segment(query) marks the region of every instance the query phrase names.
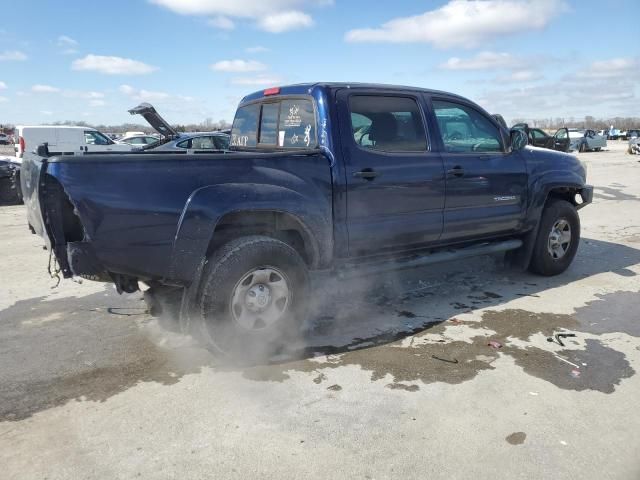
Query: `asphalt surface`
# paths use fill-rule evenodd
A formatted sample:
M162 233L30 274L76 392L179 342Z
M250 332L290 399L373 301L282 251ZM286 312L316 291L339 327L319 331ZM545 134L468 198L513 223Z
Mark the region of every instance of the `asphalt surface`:
M40 239L27 231L23 206L0 206L0 479L255 478L444 478L640 479L640 375L640 162L624 153L626 142L611 142L608 151L578 155L589 164L589 180L597 187L594 204L580 211L583 237L574 265L560 277L544 278L504 268L499 259L486 257L380 277L321 283L304 336L274 364L245 367L223 364L191 338L166 332L147 314L140 294L119 296L111 286L90 282L62 281L59 286L45 273L49 256ZM565 332L576 337L552 337Z

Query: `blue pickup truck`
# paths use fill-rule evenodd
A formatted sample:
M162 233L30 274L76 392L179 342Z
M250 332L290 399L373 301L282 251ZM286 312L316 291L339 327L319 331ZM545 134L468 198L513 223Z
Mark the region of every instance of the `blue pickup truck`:
M592 187L586 184L586 169L573 155L529 146L522 132L506 130L481 107L455 94L417 88L366 84L322 83L276 87L248 95L241 101L233 123L230 148L226 152L183 155L148 153L49 156L45 145L38 147L38 156L23 166L22 183L30 230L43 236L64 277L76 276L114 283L119 292L135 292L143 282L152 305L174 298L181 327L186 330L201 329L212 346L222 351L259 348L264 342L285 341L303 318L309 292L309 274L317 270L345 276L418 266L477 255L504 252L512 263L544 276L562 273L574 259L580 238L579 209L592 202Z

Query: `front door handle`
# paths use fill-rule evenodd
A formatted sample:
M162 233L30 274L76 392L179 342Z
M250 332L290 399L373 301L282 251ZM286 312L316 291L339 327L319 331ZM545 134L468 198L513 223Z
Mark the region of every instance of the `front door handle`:
M451 176L457 177L461 177L464 175L464 171L462 167L458 166L456 166L451 169L447 171L447 174Z
M380 173L373 170L374 169L368 168L364 169L360 171L352 173L354 177L362 178L370 181L371 180L375 179L376 177L380 175Z

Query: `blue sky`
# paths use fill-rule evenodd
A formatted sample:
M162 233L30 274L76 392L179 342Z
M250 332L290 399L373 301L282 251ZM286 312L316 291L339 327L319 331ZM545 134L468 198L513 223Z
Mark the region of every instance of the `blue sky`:
M311 81L354 81L402 84L447 90L467 96L492 112L503 113L507 119L600 116L640 116L640 37L638 0L599 1L571 0L475 0L378 2L358 0L117 0L99 4L76 0L1 2L4 22L0 22L0 123L44 123L60 120L83 120L92 124L131 122L127 109L142 101L152 102L171 123L201 122L206 118L231 120L237 103L243 95L273 85Z

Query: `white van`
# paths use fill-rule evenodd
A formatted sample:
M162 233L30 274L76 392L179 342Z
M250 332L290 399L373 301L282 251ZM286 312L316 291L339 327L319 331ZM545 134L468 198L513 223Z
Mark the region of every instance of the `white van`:
M40 144L47 143L50 155L82 155L101 152L118 151L132 151L135 147L125 144L118 144L94 128L77 126L17 126L14 133L15 143L14 148L17 158L22 159L24 155L33 152Z

